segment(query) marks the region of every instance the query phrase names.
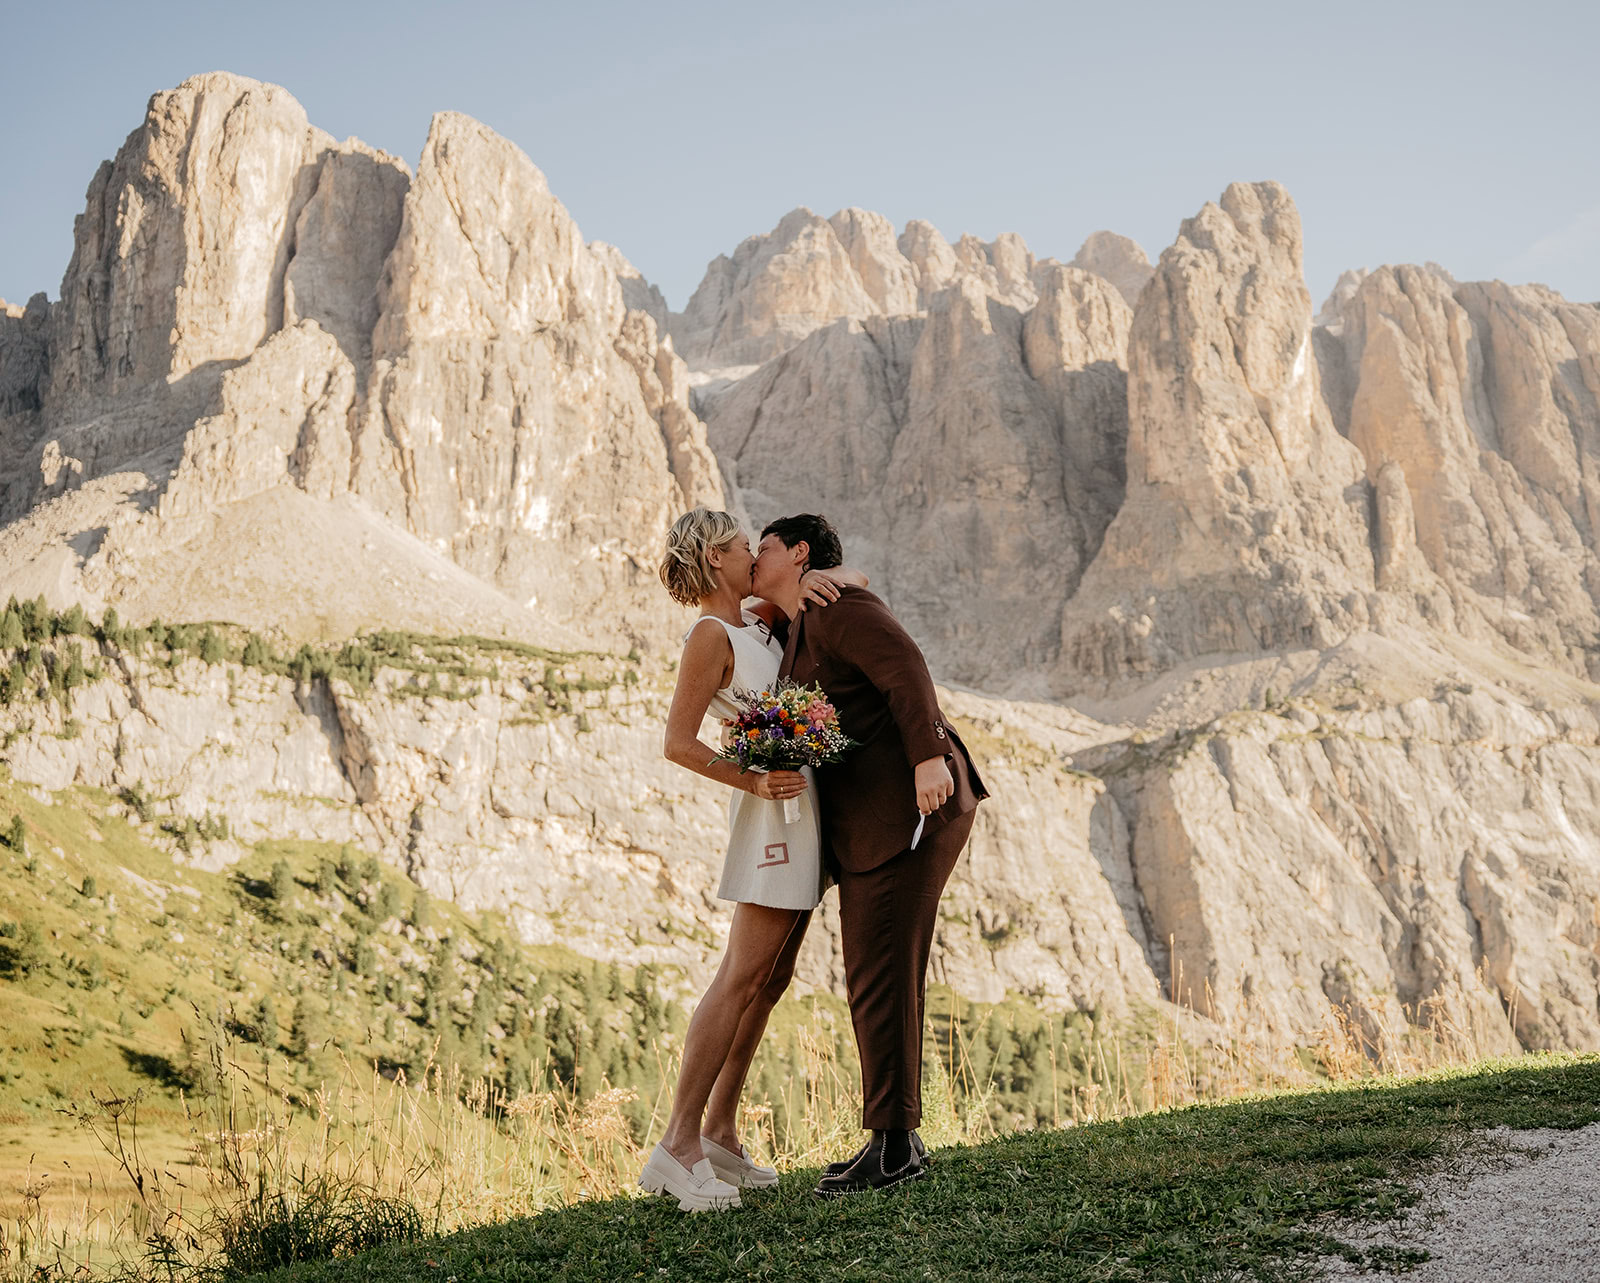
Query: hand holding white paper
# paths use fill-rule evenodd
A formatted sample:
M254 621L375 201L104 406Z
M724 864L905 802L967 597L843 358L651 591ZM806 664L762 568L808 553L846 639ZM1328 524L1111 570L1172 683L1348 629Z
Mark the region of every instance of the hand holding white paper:
M785 797L782 801L782 810L784 822L788 824L796 823L800 818L800 809L798 799Z
M919 814L919 820L911 840L909 849L915 850L923 833L927 817L927 814Z

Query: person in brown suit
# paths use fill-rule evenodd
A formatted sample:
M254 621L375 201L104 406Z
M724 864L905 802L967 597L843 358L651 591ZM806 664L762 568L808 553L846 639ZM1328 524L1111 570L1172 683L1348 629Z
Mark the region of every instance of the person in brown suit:
M921 1071L927 965L940 896L973 827L976 805L987 793L967 751L940 709L922 652L880 599L864 588L842 587L833 604L806 611L800 606L800 577L808 570L836 567L843 557L838 536L824 517L807 514L772 521L763 532L753 576L753 591L781 608L791 621L779 677L822 688L838 713L841 730L858 742L841 764L816 770L824 854L839 885L842 938L849 1000L862 1068L863 1123L873 1137L854 1157L826 1168L816 1194L831 1197L883 1188L926 1175L926 1153L914 1132L921 1120Z

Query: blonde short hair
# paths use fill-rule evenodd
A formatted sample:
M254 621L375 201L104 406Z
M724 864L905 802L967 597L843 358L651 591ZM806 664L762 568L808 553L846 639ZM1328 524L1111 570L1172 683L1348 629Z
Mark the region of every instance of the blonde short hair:
M668 533L665 553L659 569L660 577L670 596L683 606L696 606L717 589L716 572L707 555L713 550L727 548L742 531L738 521L727 512L710 510L701 505L680 517Z

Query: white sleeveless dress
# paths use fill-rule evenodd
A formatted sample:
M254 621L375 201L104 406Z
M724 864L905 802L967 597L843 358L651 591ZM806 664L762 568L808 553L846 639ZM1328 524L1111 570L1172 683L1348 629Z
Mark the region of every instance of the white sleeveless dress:
M815 779L810 768L802 768L808 786L798 799L800 817L793 823L784 822L782 801L763 799L737 788L731 792L729 846L717 895L722 899L785 909L811 910L818 904L827 885L821 857L820 820L816 805ZM738 628L712 616L702 617L696 628L711 620L726 630L734 655L734 672L729 684L714 695L708 712L719 719L735 717L744 711L742 696L769 688L776 682L783 652L758 618L745 612L745 627Z

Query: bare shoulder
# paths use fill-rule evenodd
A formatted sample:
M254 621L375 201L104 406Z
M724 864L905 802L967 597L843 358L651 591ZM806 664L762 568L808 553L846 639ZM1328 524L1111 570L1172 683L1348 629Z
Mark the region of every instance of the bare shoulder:
M680 674L697 670L714 668L720 673L732 655L732 645L727 632L720 622L708 616L702 616L691 628L686 637L680 665Z

